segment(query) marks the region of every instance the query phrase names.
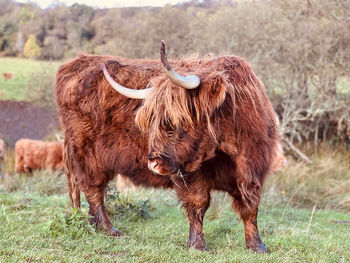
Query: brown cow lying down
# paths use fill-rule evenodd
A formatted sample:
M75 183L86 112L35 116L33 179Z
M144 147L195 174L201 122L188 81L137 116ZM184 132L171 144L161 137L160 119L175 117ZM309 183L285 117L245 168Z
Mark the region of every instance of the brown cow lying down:
M171 61L171 67L167 60L163 43L161 49L161 61L149 60L132 60L116 57L83 55L61 66L57 74L56 93L59 117L65 136L65 152L69 194L74 207L80 207L80 190L84 192L89 204L89 213L92 217L91 222L113 236L119 236L120 232L111 223L104 209L104 192L109 182L118 173L130 178L134 184L152 187L173 188L182 202L190 224L188 246L201 250L207 249L203 231L203 221L205 213L210 204L211 192L217 190L226 192L232 196L233 207L244 223L246 247L258 252L268 252L260 238L257 221L259 203L264 180L272 168L280 141L275 113L261 83L247 63L243 59L233 56L194 58L187 58Z
M52 142L36 140L26 139L21 139L16 142L15 146L15 150L16 172L20 173L22 171L27 173L33 170L38 169L49 169L50 171L63 169L64 164L63 161L63 142L52 141Z

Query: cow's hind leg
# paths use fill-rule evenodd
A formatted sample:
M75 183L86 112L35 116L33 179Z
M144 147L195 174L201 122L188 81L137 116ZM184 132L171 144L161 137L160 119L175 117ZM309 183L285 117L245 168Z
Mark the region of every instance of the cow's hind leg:
M90 223L97 226L98 227L105 231L108 235L113 236L120 236L121 234L119 230L113 226L108 217L105 211L104 206L104 193L105 187L103 186L96 186L92 187L88 187L84 192L87 200L89 204L89 214L92 218L90 219Z
M269 168L268 162L264 158L268 158L270 153L267 148L263 148L261 151L266 150L265 154L254 155L255 149L245 148L246 155L241 155L235 158L236 167L231 180L227 184L227 191L233 198L233 208L239 215L244 224L246 247L258 253L268 253L267 249L260 239L257 222L258 210L263 183ZM245 156L254 156L254 158L249 158Z
M205 240L203 230L203 222L204 216L210 204L210 191L203 186L199 187L200 186L196 185L196 189L190 185L188 185L188 188L179 181L177 183L180 188L176 186L176 190L180 200L183 202L183 207L185 208L187 217L188 217L190 225L189 234L189 238L186 246L201 250L208 250Z
M236 188L238 189L230 194L234 197L233 203L233 207L235 211L239 214L244 224L245 238L247 248L251 249L259 253L268 253L268 251L264 244L261 241L257 223L258 209L260 199L261 191L261 187L252 184L247 186L240 186L242 187L246 187L246 189ZM245 200L247 192L254 193L254 197L250 200Z
M256 252L261 253L267 253L268 251L264 244L262 242L259 234L257 222L258 208L258 204L254 204L249 208L243 201L240 194L236 193L232 195L234 196L233 206L235 210L240 216L244 224L245 233L246 247Z
M65 163L65 171L67 175L69 193L70 197L73 207L78 208L80 207L80 191L83 191L87 200L89 204L89 215L91 216L90 223L100 228L105 231L108 235L115 236L120 236L120 233L118 229L114 228L107 216L107 215L104 209L104 191L107 185L108 181L107 179L103 184L101 181L95 182L84 173L78 173L83 169L78 169L80 163L74 159L75 154L69 140L65 140L65 145L64 157ZM86 183L92 183L92 186ZM93 178L99 178L98 176ZM102 177L104 175L99 175Z

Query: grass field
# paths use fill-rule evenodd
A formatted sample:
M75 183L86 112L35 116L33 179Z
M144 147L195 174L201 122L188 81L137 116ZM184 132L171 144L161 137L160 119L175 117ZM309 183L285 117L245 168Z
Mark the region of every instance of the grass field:
M0 74L7 72L14 73L15 77L14 79L5 80L1 74L0 79L0 99L5 100L27 100L25 91L27 87L28 82L33 74L44 70L52 72L54 76L61 62L57 62L41 61L21 58L5 57L0 57Z
M267 245L271 252L267 255L256 254L245 249L243 225L231 210L229 197L223 194L215 194L210 208L205 219L204 228L209 252L198 252L185 246L188 235L188 223L183 211L172 191L138 189L136 192L117 194L111 190L107 197L107 208L112 222L124 233L121 238L106 237L103 232L96 230L88 224L87 204L84 199L82 211L73 211L66 193L65 178L61 175L42 172L30 177L15 175L0 182L0 262L350 262L349 221L350 213L331 210L324 210L317 207L313 210L291 207L288 201L283 201L283 194L279 193L280 202L270 203L268 192L264 194L259 214L259 226L263 242Z

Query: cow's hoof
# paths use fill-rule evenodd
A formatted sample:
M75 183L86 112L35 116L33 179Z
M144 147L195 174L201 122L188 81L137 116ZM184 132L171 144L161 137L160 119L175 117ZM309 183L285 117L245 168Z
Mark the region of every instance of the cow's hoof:
M269 251L263 243L259 243L261 244L248 245L247 243L247 248L252 250L257 253L267 253L265 254L269 253Z
M197 250L204 251L208 251L208 249L204 240L203 241L199 241L195 242L189 240L187 243L187 245L189 248L193 248Z
M119 237L123 235L121 233L117 228L113 227L109 228L111 229L106 230L107 235L115 237Z

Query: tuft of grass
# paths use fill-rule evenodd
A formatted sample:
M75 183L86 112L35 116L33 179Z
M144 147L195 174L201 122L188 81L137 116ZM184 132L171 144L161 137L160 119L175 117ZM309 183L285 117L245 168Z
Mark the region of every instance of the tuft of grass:
M150 206L148 198L141 200L136 200L135 195L130 192L126 192L122 193L117 190L116 184L112 182L109 186L106 192L105 200L105 204L107 209L107 213L112 216L116 214L125 216L129 217L129 220L133 220L146 219L150 218L150 210L153 210L154 208Z
M66 213L64 212L56 212L50 220L46 222L43 228L44 232L44 236L58 237L64 234L69 234L72 239L78 239L89 233L95 233L95 229L92 225L88 224L89 216L83 213L79 209L75 209L71 212Z

